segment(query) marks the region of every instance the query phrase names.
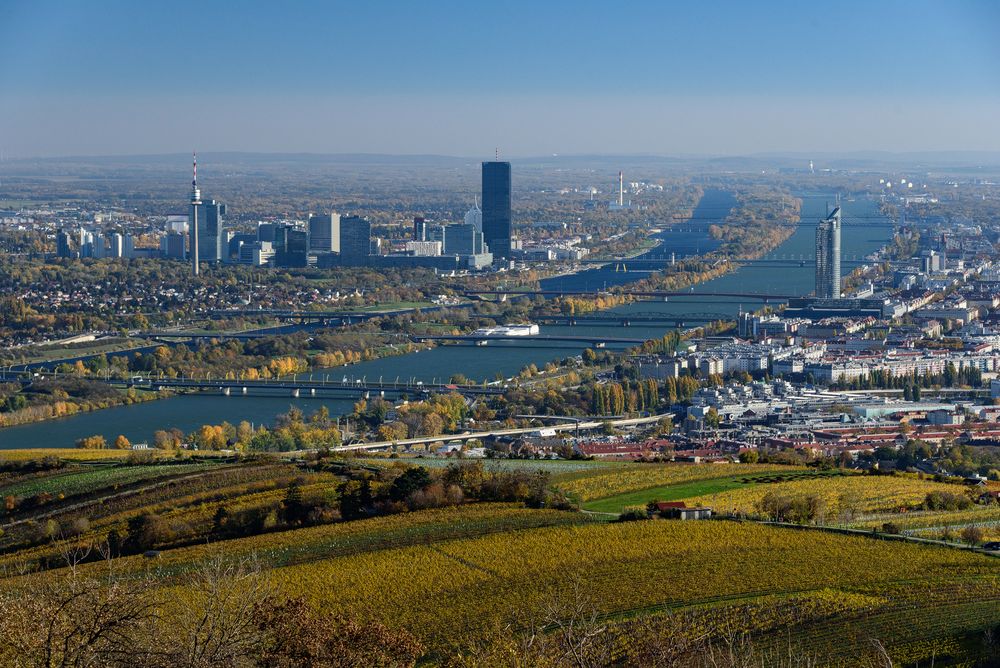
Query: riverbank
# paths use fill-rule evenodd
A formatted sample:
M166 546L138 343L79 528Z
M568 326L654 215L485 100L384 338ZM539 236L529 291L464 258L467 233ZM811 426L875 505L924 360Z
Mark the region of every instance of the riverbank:
M308 414L325 406L332 416L352 413L355 399L292 399L286 395L238 397L203 394L172 398L168 401L105 410L68 419L6 429L0 432L0 448L35 447L48 444L70 446L79 435L123 433L133 441L150 440L153 429L175 427L189 433L203 424L218 424L224 420L234 423L247 419L256 422L269 421L292 404ZM453 345L436 347L427 351L365 362L330 370L331 376L375 380L425 381L442 380L460 373L476 381L511 377L532 363L541 368L548 362L579 354L585 344L554 345L523 341L512 344L498 342L486 348ZM790 266L777 271L770 267L748 263L703 284L701 292L753 292L807 295L813 289L814 266ZM671 297L669 301L635 301L608 309L607 314L668 316L685 320L701 315L701 322L734 318L740 310L755 306L730 297ZM844 260L866 256L890 240L887 228L852 226L843 230ZM769 253L796 257L813 253L814 228L801 224L781 246ZM611 335L607 326L542 325L543 335ZM800 215L803 220L817 220L825 214L826 196L805 197ZM674 329L665 325L648 326L634 325L626 330L629 337L655 339ZM845 213L863 218L875 215L869 202L845 203ZM661 249L669 256L671 249L669 242ZM630 273L632 281L644 274Z

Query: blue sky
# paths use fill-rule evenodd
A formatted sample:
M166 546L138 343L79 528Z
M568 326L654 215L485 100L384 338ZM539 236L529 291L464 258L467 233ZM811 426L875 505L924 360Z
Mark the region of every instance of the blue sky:
M196 144L203 150L436 153L478 156L501 144L509 154L613 152L734 154L767 151L1000 149L1000 2L606 2L417 2L244 2L0 0L0 147L9 155L43 155L177 152Z

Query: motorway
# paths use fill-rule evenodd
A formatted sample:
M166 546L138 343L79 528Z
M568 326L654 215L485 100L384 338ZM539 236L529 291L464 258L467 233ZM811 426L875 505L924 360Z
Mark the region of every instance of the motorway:
M445 342L467 342L485 345L489 342L501 341L509 344L550 343L560 342L593 344L602 347L606 344L640 345L648 339L641 338L610 337L598 335L586 336L529 335L525 336L493 336L469 334L471 335L415 335L410 338L416 342L434 341Z
M625 427L656 423L669 415L654 415L645 417L603 421L592 421L555 425L547 427L534 427L503 429L424 437L346 445L331 448L331 451L343 452L376 450L397 447L409 448L413 446L428 445L437 442L466 441L493 437L522 435L537 432L541 430L568 431L589 430L603 428L607 422L616 427ZM305 453L317 452L317 450L302 450L286 453L287 456L300 456Z

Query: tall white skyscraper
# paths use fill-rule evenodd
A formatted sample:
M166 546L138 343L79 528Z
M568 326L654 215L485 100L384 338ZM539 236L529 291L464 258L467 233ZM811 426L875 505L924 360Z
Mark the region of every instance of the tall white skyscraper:
M471 225L475 228L477 232L482 233L483 225L483 214L477 203L474 203L474 206L464 215L464 221L466 225Z
M841 295L841 210L838 206L823 220L817 226L815 248L816 267L815 282L815 293L818 298L839 299Z

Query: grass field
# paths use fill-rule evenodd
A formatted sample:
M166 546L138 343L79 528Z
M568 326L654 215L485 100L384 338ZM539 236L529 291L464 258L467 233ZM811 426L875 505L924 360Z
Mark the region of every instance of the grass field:
M763 474L787 474L798 471L810 471L804 467L746 464L699 464L669 463L663 464L619 463L602 467L595 467L559 477L558 484L561 489L585 502L636 492L691 482Z

